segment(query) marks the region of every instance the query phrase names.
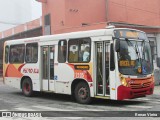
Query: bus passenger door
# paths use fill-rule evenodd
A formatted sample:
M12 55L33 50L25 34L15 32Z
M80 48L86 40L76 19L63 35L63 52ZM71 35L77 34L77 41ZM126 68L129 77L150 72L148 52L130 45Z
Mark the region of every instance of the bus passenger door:
M95 47L96 47L95 51L96 61L95 67L96 65L96 95L99 96L109 96L110 94L110 89L109 74L109 67L110 51L110 43L108 42L96 42Z
M55 84L54 77L54 62L55 46L53 45L51 46L43 46L42 49L42 61L41 59L42 63L41 61L42 69L42 90L45 91L54 91L55 89L54 82Z

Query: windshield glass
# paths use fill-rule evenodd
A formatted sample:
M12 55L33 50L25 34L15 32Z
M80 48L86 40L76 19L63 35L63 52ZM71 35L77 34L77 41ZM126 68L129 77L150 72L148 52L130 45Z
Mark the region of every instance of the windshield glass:
M149 43L149 42L137 40L130 40L126 39L124 40L120 40L120 51L118 53L118 60L119 70L122 74L127 75L144 75L151 74L153 70L152 60L151 53L151 49Z

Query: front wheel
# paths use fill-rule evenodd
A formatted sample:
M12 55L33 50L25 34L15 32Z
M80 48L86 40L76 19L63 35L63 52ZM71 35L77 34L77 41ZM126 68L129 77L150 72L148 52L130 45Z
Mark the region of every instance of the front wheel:
M89 87L85 82L81 82L77 84L74 92L75 97L76 101L82 104L87 104L91 102L90 91Z
M29 97L33 95L32 83L30 79L28 78L24 79L24 80L22 84L22 91L25 96Z

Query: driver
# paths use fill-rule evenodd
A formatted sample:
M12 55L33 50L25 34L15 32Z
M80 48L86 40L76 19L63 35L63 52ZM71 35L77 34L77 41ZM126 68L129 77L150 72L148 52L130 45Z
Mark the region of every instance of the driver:
M126 60L130 61L131 59L131 58L129 54L128 49L124 48L120 50L120 60Z

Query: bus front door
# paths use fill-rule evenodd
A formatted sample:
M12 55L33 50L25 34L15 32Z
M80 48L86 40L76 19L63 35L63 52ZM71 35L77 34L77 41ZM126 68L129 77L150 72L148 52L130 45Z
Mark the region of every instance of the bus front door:
M42 59L41 57L42 61L41 59L42 63L41 61L42 69L42 90L45 91L53 91L55 90L55 86L54 82L55 84L54 77L54 60L55 46L53 45L51 46L43 46L42 49Z
M110 43L106 42L97 42L95 45L96 49L95 50L96 62L95 67L96 65L96 95L99 96L109 96L110 94L110 89L109 74L109 67L110 51Z

